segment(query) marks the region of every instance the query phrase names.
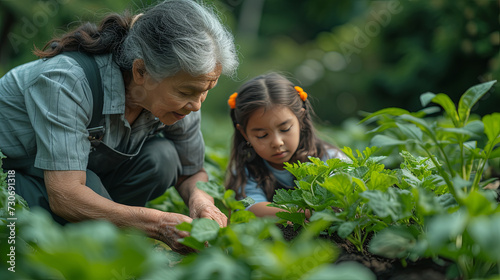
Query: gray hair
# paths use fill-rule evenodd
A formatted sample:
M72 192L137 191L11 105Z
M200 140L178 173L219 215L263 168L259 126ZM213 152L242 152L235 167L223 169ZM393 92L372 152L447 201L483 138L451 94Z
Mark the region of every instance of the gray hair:
M175 75L178 71L184 71L194 76L211 73L219 63L222 67L222 73L229 76L234 76L238 63L238 59L233 36L223 25L214 10L192 0L166 0L147 10L138 18L131 28L115 58L117 64L124 69L128 70L132 69L132 64L135 59L144 59L146 70L154 79L159 80Z

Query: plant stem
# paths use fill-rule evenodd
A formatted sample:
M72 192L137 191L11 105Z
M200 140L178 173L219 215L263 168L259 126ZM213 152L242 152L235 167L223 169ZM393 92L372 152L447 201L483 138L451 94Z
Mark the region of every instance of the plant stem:
M493 149L493 145L488 145L491 146L488 150L486 155L484 159L481 159L476 172L474 180L472 186L472 190L480 189L479 188L479 183L483 173L485 167L488 160L491 155L492 149Z
M462 177L464 180L468 180L466 177L467 172L466 168L465 159L465 153L462 138L464 137L460 136L459 144L460 150L460 156L461 154L460 160L462 172L461 172Z
M453 184L448 176L448 175L446 172L439 164L434 158L434 157L430 152L429 150L424 147L423 148L423 144L422 147L425 151L436 167L448 186L449 191L450 191L457 201L458 201L458 198L455 191Z

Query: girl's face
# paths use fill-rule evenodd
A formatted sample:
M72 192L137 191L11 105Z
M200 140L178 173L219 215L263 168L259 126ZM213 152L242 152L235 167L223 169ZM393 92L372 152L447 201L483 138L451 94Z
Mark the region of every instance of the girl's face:
M171 77L167 77L158 83L148 75L144 76L141 84L137 87L131 89L129 102L135 105L143 108L149 111L164 124L171 125L182 119L191 112L198 111L206 98L209 90L215 86L221 73L221 68L217 67L213 72L207 74L194 77L187 73L182 71Z
M300 128L299 121L293 112L288 107L276 105L267 110L261 108L254 112L250 117L245 132L238 124L238 128L245 138L253 147L256 153L265 160L273 167L280 170L284 169L283 163L289 161L296 151L298 147L300 139Z

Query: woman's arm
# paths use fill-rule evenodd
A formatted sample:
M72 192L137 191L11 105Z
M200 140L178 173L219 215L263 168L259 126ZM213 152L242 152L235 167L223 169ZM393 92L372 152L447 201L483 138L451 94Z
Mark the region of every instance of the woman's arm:
M178 180L176 188L183 199L190 209L190 216L193 218L208 218L214 220L222 227L227 226L227 216L220 211L214 204L214 199L205 192L197 188L196 185L197 181L208 182L208 175L204 169L201 170L190 176L181 176Z
M71 222L77 222L92 219L102 219L107 220L120 227L131 227L136 228L144 232L150 237L163 241L175 251L181 253L188 253L194 251L176 241L187 236L187 232L180 231L175 228L179 223L186 222L190 223L192 219L184 215L175 213L163 212L158 210L142 207L129 206L117 203L101 196L85 185L86 181L86 173L83 171L45 171L44 176L51 210L56 214Z

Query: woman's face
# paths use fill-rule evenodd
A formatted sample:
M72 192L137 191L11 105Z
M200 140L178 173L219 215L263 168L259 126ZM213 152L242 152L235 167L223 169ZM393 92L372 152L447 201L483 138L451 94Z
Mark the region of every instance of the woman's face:
M250 117L243 135L252 146L257 154L265 160L272 166L277 169L284 169L283 162L288 162L297 150L300 139L300 128L299 121L295 114L287 107L283 106L274 106L267 109L261 108L254 112ZM241 132L241 127L238 126Z
M192 112L200 110L202 104L206 98L209 90L215 86L221 73L221 67L217 67L210 73L194 77L186 72L182 71L171 77L168 77L158 82L147 74L143 75L142 80L135 78L136 84L130 88L128 96L131 105L141 107L149 111L164 124L171 125L182 119L187 115Z

